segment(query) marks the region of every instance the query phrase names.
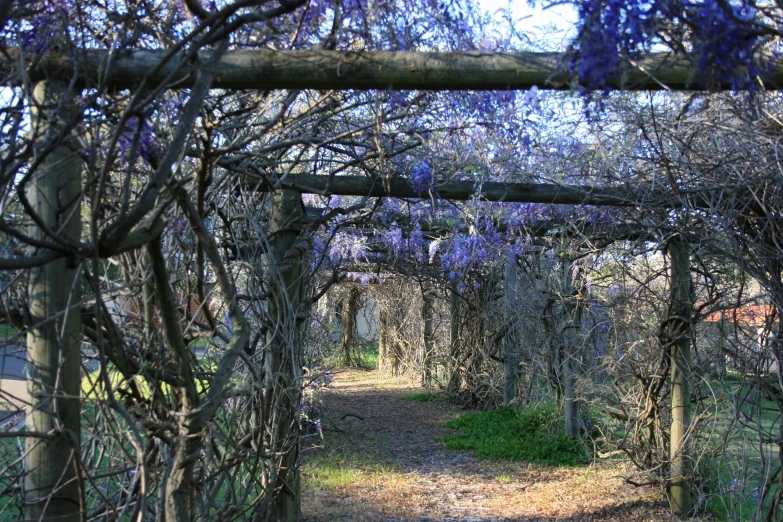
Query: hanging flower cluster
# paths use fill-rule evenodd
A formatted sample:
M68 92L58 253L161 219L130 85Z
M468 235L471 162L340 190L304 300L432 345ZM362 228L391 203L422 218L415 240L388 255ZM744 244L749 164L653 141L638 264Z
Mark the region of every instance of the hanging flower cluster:
M754 92L760 71L756 60L757 52L762 42L760 28L750 23L756 19L756 11L746 3L732 4L718 0L699 0L686 2L681 0L585 0L578 3L579 21L577 25L578 35L575 41L569 67L577 76L582 87L587 91L605 90L611 78L618 76L623 62L638 53L670 41L677 42L674 50L687 52L693 56L699 73L694 78L700 86L708 88L713 85L727 83L735 90L745 89Z
M346 260L357 262L365 258L367 251L367 240L365 236L344 231L336 233L329 249L329 258L336 264Z

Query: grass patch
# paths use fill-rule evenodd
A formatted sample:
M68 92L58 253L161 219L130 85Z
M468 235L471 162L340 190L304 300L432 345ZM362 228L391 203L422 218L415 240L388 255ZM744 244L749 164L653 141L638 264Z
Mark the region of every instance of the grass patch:
M362 367L372 369L377 369L379 360L379 353L377 343L372 343L370 346L363 345L360 351L360 360L359 365Z
M416 393L404 396L403 399L416 402L426 402L446 400L446 396L440 394L430 393Z
M352 363L348 366L352 367L368 369L377 369L379 360L378 342L359 342L354 347L352 351ZM344 354L341 348L338 348L325 358L323 362L327 366L345 366L344 359Z
M461 432L441 439L449 449L462 450L466 449L475 450L478 457L483 458L531 462L557 466L571 466L583 464L586 460L585 451L579 442L564 435L560 420L554 408L532 408L519 412L509 408L502 408L494 410L464 415L445 423L447 427L461 430Z
M308 491L342 488L369 483L382 483L385 478L398 472L392 465L372 459L357 452L349 451L335 451L333 452L321 452L308 458L303 470L303 483Z
M371 434L365 434L357 439L338 432L327 431L323 438L319 441L322 445L307 447L311 444L306 441L302 465L302 482L303 490L311 494L327 491L334 493L340 490L344 495L349 491L358 491L367 488L381 487L388 488L407 488L415 478L409 476L394 462L367 450L368 447L382 447L391 443L388 439L377 437Z
M82 397L90 399L104 399L107 395L107 391L99 369L95 369L81 380ZM130 392L130 386L116 367L110 363L107 370L111 385L115 392L115 396L119 401L123 396L123 392ZM199 372L212 373L217 369L217 363L209 357L199 360ZM135 376L143 398L148 400L152 395L152 391L144 376ZM208 393L210 379L194 376L195 384L199 396ZM170 386L166 383L161 383L161 389L167 396L170 392Z
M717 520L753 520L767 510L774 500L777 487L774 480L763 506L760 497L765 481L772 480L770 476L765 477L762 472L771 473L777 460L778 447L772 443L769 434L779 433L782 418L775 402L768 399L748 376L729 370L721 380L712 379L704 382L709 397L698 405L708 414L695 439L692 454L697 457L695 473L699 478L698 495L693 498L704 510ZM758 442L763 434L766 440L762 445ZM736 419L750 419L746 424Z
M213 345L210 339L206 337L201 337L196 339L189 343L189 348L193 349L197 348L201 348L206 349Z
M15 327L9 324L0 324L0 339L3 339L15 337L19 334Z

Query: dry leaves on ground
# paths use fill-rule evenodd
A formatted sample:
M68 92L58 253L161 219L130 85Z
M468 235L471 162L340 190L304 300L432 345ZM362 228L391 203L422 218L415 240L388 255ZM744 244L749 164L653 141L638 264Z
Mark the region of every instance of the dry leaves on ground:
M324 439L306 449L303 470L303 514L306 521L346 520L355 521L555 521L670 521L670 513L657 488L633 488L617 476L626 471L616 465L603 464L571 468L560 468L524 463L478 460L468 453L449 450L435 439L452 432L442 424L465 411L447 401L413 402L403 398L422 389L405 381L379 377L376 371L346 369L337 371L332 385L321 397L321 414L325 430Z

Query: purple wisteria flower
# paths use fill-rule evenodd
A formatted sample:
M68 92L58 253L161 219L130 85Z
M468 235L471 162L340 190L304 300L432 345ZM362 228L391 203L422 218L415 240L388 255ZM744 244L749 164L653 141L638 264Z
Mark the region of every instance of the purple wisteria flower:
M178 237L181 237L185 232L187 228L187 223L182 220L173 220L168 227L168 231Z
M340 231L336 234L330 246L329 253L329 257L334 263L338 263L344 260L349 260L357 262L366 257L367 251L367 240L365 236L354 235L347 232Z
M403 247L403 240L402 229L392 224L392 228L387 231L384 236L385 241L388 245L391 253L398 256L401 252Z
M681 0L632 0L628 1L606 0L585 0L577 3L579 12L578 33L573 46L573 54L569 65L586 91L605 92L610 79L619 75L622 64L640 52L648 50L657 43L664 43L659 34L662 28L668 25L684 30L688 41L693 43L691 55L696 57L696 63L699 73L695 77L702 87L709 87L717 83L729 83L733 89L748 89L752 94L756 87L757 78L761 72L754 58L762 43L757 29L752 24L757 15L755 9L744 2L731 3L720 0L704 0L696 2L685 2ZM769 60L767 67L772 66Z
M121 158L126 162L129 151L139 155L146 161L151 162L156 160L162 156L163 152L163 148L158 140L153 127L146 121L142 123L141 128L139 128L139 118L135 116L127 120L126 128L120 135L118 141L118 147Z
M429 264L433 264L434 261L439 249L440 243L439 241L431 241L428 248L428 260Z
M409 249L418 262L424 262L425 257L424 252L424 244L423 235L420 224L416 223L415 227L410 233L408 243Z
M414 190L417 194L422 195L430 192L435 186L432 169L427 161L422 161L413 168L411 172L411 178Z
M23 31L21 35L21 45L35 54L43 54L49 51L63 35L64 30L63 21L69 19L69 12L72 8L71 4L62 1L56 2L49 0L40 0L27 3L25 7L36 13L29 21L29 29Z

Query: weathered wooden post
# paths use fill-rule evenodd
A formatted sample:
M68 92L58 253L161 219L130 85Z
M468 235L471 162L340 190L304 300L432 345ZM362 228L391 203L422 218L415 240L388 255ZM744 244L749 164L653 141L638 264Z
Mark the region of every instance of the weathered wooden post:
M432 360L434 348L433 336L434 332L434 293L430 291L425 291L422 293L423 303L422 307L423 327L423 344L422 365L423 371L422 375L423 385L429 388L432 384Z
M511 253L505 263L504 271L505 285L504 301L506 322L511 325L505 337L504 374L504 405L509 405L517 396L518 375L517 377L519 342L515 320L517 314L516 301L518 282L516 255Z
M461 388L461 381L459 363L459 319L460 297L457 280L453 279L449 285L450 311L450 333L449 344L450 356L449 381L447 385L447 392L450 394L455 394L459 392Z
M301 395L301 355L300 351L303 292L303 262L305 245L301 239L303 213L300 193L292 190L278 190L273 193L270 220L270 246L268 254L270 295L267 312L274 327L267 332L267 352L265 356L265 399L270 402L272 438L270 452L275 460L270 486L273 490L273 498L270 506L268 519L284 522L293 522L301 519L301 493L299 471L299 429L297 411Z
M342 326L340 343L343 351L343 361L346 366L359 362L355 352L356 344L356 335L358 307L361 291L357 286L351 284L344 299L342 309Z
M26 437L24 496L26 520L72 522L81 521L84 510L84 493L79 461L80 441L80 288L78 260L74 258L62 258L31 270L29 282L29 308L31 323L27 336L27 385L31 403L27 410L26 430L37 434ZM68 239L79 242L81 233L81 159L67 138L48 153L34 174L28 198L42 225ZM64 131L62 123L74 117L76 109L66 84L55 80L40 81L34 88L33 126L37 139L36 154L40 154L48 142ZM42 241L52 241L41 225L32 225L30 236Z
M382 375L397 376L400 374L401 352L397 337L399 325L399 310L390 305L390 300L396 291L387 288L385 298L381 300L379 319L380 323L379 344L379 369Z
M378 349L378 369L380 374L384 375L388 374L389 359L388 334L387 324L388 320L387 314L387 305L385 300L381 300L379 303L379 326Z
M570 265L564 256L563 260L562 293L564 318L563 335L563 360L562 364L564 413L566 435L570 437L578 437L580 425L579 418L579 408L575 397L576 377L576 363L577 347L579 343L579 331L581 324L581 305L578 294L574 294L571 279Z
M668 332L671 345L671 377L672 400L671 406L672 418L670 437L670 462L669 497L672 510L679 515L686 515L691 511L690 484L689 479L691 468L687 447L687 434L690 424L690 394L691 364L690 357L692 304L690 266L690 245L678 235L670 240L668 247L671 269L671 299L669 316L666 320L669 326Z

